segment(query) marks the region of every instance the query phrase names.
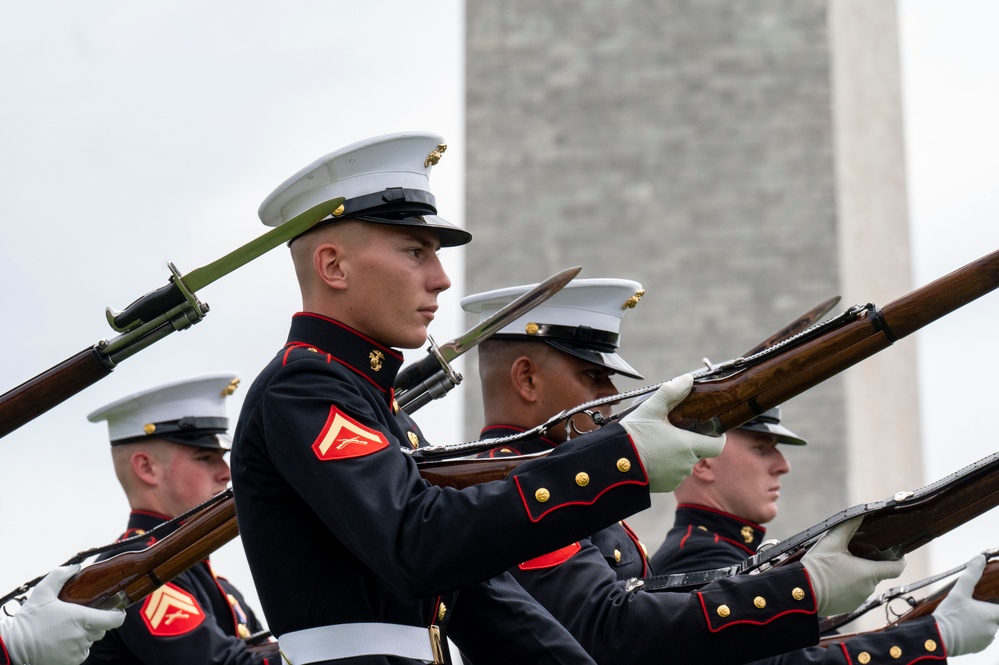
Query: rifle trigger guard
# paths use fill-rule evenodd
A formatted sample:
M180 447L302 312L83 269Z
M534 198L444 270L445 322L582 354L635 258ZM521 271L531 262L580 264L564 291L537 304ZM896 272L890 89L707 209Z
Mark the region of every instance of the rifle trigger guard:
M605 419L600 412L589 410L585 410L581 412L573 415L583 415L589 417L592 422L598 426L602 425ZM585 434L587 432L579 430L576 425L574 416L570 416L567 422L567 439L577 435Z

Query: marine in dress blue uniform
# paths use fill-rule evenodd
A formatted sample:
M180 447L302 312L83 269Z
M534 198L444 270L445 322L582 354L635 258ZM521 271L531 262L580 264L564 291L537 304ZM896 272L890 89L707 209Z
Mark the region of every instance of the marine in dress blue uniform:
M709 585L697 593L650 593L630 589L628 581L651 574L645 548L623 520L567 546L519 564L511 571L516 580L563 624L599 663L691 663L740 662L816 643L818 634L814 600L807 576L799 564L756 577ZM503 401L504 373L519 375L519 354L530 344L542 369L523 381L541 389L571 390L567 386L579 384L576 400L586 401L616 392L608 378L612 372L642 378L617 352L620 318L644 293L638 283L627 280L576 279L554 297L505 327L479 348L487 426L482 432L483 439L513 436L546 419L512 425L495 421L511 408L494 405ZM484 455L492 457L562 451L577 444L574 440L564 445L564 431L555 439L537 436L503 443ZM461 301L465 310L485 318L528 289L529 285L469 296ZM753 605L757 597L768 600L762 609ZM556 359L537 345L555 348ZM504 369L513 357L513 368Z
M677 508L674 525L651 560L656 575L690 572L726 567L736 564L753 555L765 538L766 530L764 526L713 506L691 503L680 503ZM844 663L896 663L902 664L946 661L946 649L933 617L927 616L878 633L859 634L829 648L813 647L798 650L759 662L778 664ZM772 437L777 444L803 445L807 442L781 424L781 414L778 406L744 425L738 431ZM678 496L685 496L686 485L698 483L696 473L678 488ZM758 513L770 519L776 514L776 500L770 513ZM737 436L729 436L729 445L740 445ZM782 463L780 473L790 471L790 466ZM725 465L728 458L720 456L717 461Z
M95 411L87 417L94 422L107 420L117 473L133 508L120 547L100 555L103 560L121 552L141 550L172 532L177 526L146 536L150 531L223 490L229 476L222 456L228 449L226 399L239 383L234 373L217 373L172 382L125 397ZM245 639L264 629L237 589L226 579L216 574L208 558L179 575L127 609L125 623L94 644L86 665L135 665L207 663L230 665L278 665L277 660L248 648ZM158 449L179 454L170 479L162 479L158 489L140 484L131 467L137 451L154 457ZM152 494L171 496L161 501L150 498Z
M392 345L344 322L397 305L393 292L382 302L354 303L366 311L312 312L303 286L306 309L293 317L287 343L254 381L243 406L234 441L232 464L237 514L245 549L267 620L289 662L410 663L435 659L431 651L442 627L472 663L584 663L592 661L570 635L504 572L514 564L568 544L649 505L649 477L625 428L612 425L545 459L521 466L510 478L461 490L435 488L421 478L415 462L400 450L425 444L420 428L395 405L393 383L404 358ZM316 242L317 250L296 263L300 278L335 248L342 228L362 230L390 242L413 235L449 246L466 243L471 235L439 218L428 184L429 172L446 148L440 136L429 134L399 134L355 144L320 159L281 185L261 206L261 220L273 226L322 201L344 195L347 200L325 225L291 242ZM429 291L446 289L432 245L428 254L415 241L403 261L437 280ZM375 270L339 274L332 260L321 264L323 279L381 284ZM581 469L588 469L593 481L584 486L574 480Z

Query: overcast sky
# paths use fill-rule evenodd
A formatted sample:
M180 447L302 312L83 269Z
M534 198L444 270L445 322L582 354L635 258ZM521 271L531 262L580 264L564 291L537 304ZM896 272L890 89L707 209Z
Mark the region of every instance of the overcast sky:
M414 129L441 132L451 147L431 176L443 216L465 226L462 206L463 130L463 4L456 0L434 2L235 1L136 3L8 0L0 5L0 205L3 215L0 248L3 318L0 337L6 355L0 375L0 390L6 390L113 333L103 318L106 305L120 308L167 281L169 260L186 274L266 231L255 214L260 201L285 178L326 152L371 135ZM300 307L286 252L282 248L206 288L199 294L212 308L204 321L126 360L111 376L0 441L0 532L4 541L0 593L56 565L77 551L113 540L124 528L128 507L112 473L104 424L88 424L85 414L108 402L152 384L207 372L238 371L248 384L284 340L290 315ZM999 4L967 0L899 2L915 285L922 284L999 247L999 148L997 79ZM945 475L999 448L987 416L995 406L993 341L999 333L999 301L994 294L917 333L927 481ZM991 516L940 540L931 550L935 570L962 562L974 551L999 545L999 521ZM420 414L421 423L435 442L460 439L461 389ZM441 342L463 331L456 300L463 294L461 250L443 252L455 284L432 331ZM229 545L214 556L215 566L255 598L239 547ZM234 417L244 394L238 390L230 407ZM641 534L651 544L662 534Z

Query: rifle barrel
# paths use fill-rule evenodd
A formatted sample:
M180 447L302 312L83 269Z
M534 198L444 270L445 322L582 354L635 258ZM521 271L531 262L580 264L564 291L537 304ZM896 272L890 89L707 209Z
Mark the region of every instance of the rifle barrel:
M0 438L45 412L54 405L62 402L110 374L115 367L114 362L100 352L98 345L84 350L0 396Z

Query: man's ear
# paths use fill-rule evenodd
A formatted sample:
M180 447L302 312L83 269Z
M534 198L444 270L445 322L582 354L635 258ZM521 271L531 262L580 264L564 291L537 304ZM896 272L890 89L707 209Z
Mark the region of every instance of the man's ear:
M130 460L130 465L134 475L145 484L153 486L159 484L159 466L158 462L149 452L142 450L138 450L132 454Z
M693 466L691 475L695 477L702 482L706 482L709 483L715 481L715 475L713 467L714 463L713 462L714 458L702 458Z
M324 243L316 248L313 254L313 264L316 273L323 282L331 288L341 290L346 288L346 273L342 264L343 252L340 246L330 243Z
M520 356L511 364L510 371L510 378L513 389L518 396L523 400L529 403L534 403L539 400L538 389L536 377L537 371L537 366L531 358L527 356Z

